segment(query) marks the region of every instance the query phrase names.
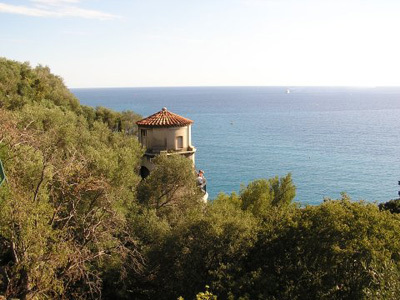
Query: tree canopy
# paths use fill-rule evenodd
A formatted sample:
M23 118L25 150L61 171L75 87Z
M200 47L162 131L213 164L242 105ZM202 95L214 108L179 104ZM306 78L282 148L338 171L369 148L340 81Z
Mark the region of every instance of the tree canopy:
M0 59L0 155L7 173L8 182L0 191L0 234L3 246L3 257L0 261L0 281L7 297L34 298L75 298L101 295L101 264L108 260L114 261L124 258L137 268L143 263L135 245L136 241L128 229L126 218L130 208L136 203L136 188L140 179L136 172L143 152L136 139L128 133L115 128L111 117L100 117L90 118L90 114L108 110L84 108L63 84L60 78L51 74L48 68L39 66L33 69L29 65ZM122 118L122 114L112 113Z

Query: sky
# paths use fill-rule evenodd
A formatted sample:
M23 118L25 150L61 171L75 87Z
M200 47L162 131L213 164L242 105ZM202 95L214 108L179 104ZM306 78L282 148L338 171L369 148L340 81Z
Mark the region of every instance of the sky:
M174 0L0 0L0 56L19 61L29 61L33 67L39 64L49 66L53 73L61 76L69 88L90 87L210 86L400 86L400 0Z

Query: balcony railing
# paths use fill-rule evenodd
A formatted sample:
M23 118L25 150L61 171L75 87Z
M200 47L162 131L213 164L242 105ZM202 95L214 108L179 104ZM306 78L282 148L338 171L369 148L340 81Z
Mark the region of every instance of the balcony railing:
M145 155L152 156L158 155L161 154L167 155L182 154L188 154L196 152L196 148L194 147L190 147L190 146L185 148L179 149L165 149L165 147L154 147L150 149L147 149Z

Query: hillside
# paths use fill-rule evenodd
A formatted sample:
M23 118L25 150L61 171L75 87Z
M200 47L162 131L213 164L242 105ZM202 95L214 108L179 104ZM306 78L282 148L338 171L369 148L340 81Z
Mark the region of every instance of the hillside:
M191 162L185 158L160 156L154 160L155 170L142 182L138 175L139 163L144 151L137 141L135 121L140 117L132 111L116 112L102 107L94 108L81 105L65 86L61 78L52 74L48 67L36 66L0 58L0 156L8 179L0 188L0 298L37 299L177 299L180 295L187 299L222 299L397 299L400 292L400 216L387 210L380 211L376 204L352 201L345 193L339 200L326 199L321 205L302 207L293 202L296 190L290 174L281 178L258 179L242 187L239 194L222 194L207 204L202 203Z
M126 246L132 238L126 228L127 211L135 201L135 190L139 180L137 173L138 164L143 152L134 135L135 131L134 123L139 117L132 112L119 113L103 108L83 107L64 85L61 78L50 73L49 68L40 66L33 68L26 63L20 63L2 58L0 62L0 153L7 175L7 183L0 190L0 238L2 246L0 251L0 294L24 298L54 297L58 295L68 298L99 293L99 275L93 268L104 256L129 257L136 263L141 258L135 255L136 248Z

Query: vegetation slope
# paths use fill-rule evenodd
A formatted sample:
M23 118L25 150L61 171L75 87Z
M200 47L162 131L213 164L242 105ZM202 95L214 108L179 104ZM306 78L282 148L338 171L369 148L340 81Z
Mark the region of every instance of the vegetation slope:
M346 195L337 200L327 199L319 205L301 208L293 202L296 190L290 175L280 178L260 179L243 186L239 194L220 194L213 202L202 204L190 161L177 156L170 157L160 156L155 161L156 169L142 182L137 174L143 150L135 138L138 115L130 111L120 113L104 108L92 108L81 105L65 86L60 78L52 74L48 68L40 66L33 68L27 64L0 58L0 155L8 179L0 188L0 295L6 298L39 299L176 299L180 296L189 299L230 299L396 299L400 293L400 218L396 211L368 203L351 201Z

